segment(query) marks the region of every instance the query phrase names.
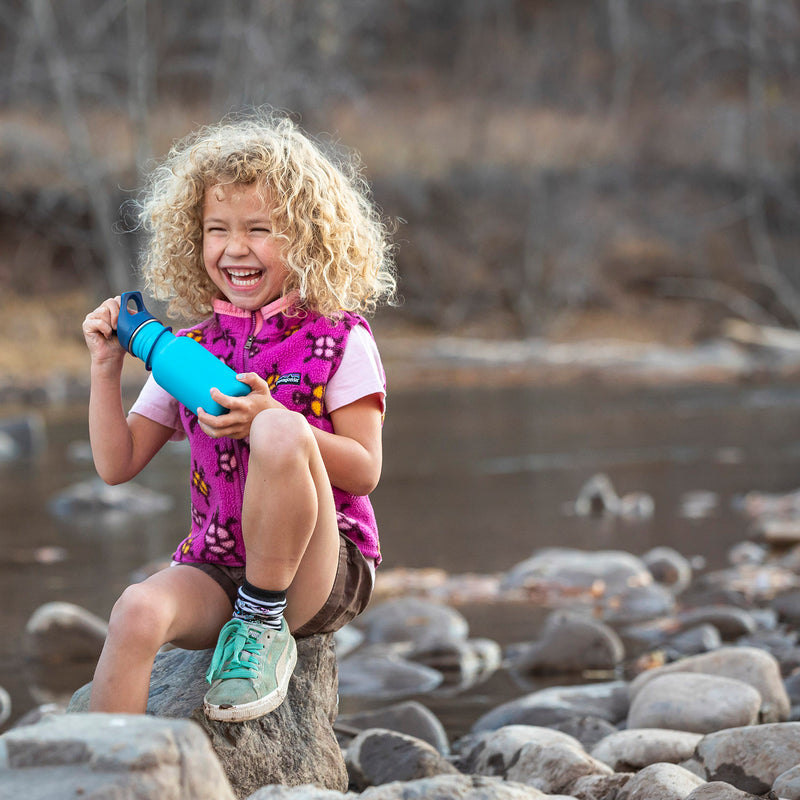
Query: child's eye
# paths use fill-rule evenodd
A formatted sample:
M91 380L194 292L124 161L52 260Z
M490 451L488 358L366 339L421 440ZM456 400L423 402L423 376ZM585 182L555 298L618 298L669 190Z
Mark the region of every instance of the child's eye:
M271 230L269 228L259 227L258 228L254 228L252 229L254 233L258 233L267 234L271 233Z

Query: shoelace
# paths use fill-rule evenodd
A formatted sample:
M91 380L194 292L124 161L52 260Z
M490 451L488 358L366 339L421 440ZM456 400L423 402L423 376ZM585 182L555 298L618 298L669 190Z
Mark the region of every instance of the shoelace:
M216 648L205 678L210 683L217 679L240 678L250 679L258 676L260 665L259 657L266 645L257 641L262 632L258 628L252 627L240 619L233 619L224 626L221 632L225 637L223 645Z

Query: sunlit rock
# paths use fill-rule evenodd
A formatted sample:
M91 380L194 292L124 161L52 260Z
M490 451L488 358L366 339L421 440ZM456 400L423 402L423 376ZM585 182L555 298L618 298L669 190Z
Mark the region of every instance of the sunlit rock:
M688 559L671 547L661 546L650 550L641 557L643 562L657 583L669 589L673 594L678 595L689 586L692 576L692 569Z
M366 643L384 643L407 642L419 647L440 644L445 641L462 640L466 639L468 634L468 623L462 614L456 610L444 605L411 597L390 600L370 607L354 621L354 625L364 633Z

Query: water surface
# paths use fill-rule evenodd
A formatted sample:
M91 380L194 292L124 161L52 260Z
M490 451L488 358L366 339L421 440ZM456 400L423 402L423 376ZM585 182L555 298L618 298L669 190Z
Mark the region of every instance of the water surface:
M542 546L558 545L588 549L617 548L640 554L657 545L670 545L688 556L702 555L710 568L722 566L729 546L748 537L750 523L735 507L736 498L751 490L786 492L800 487L800 387L792 385L635 388L586 383L567 387L460 388L398 392L391 394L385 429L385 461L382 481L373 497L381 529L384 567L438 567L454 572L503 572ZM94 475L91 463L81 456L87 435L84 407L46 411L48 449L35 458L0 466L0 545L5 556L0 567L1 605L0 684L12 692L15 718L51 696L53 690L70 691L91 675L66 669L35 675L24 663L19 646L22 629L33 611L45 602L60 600L76 603L105 618L118 595L141 564L167 556L188 528L187 452L184 446L167 447L136 481L173 497L173 509L147 518L64 520L51 514L47 506L57 493ZM599 472L607 473L619 493L645 492L655 500L655 514L645 520L588 519L569 512L584 481ZM440 695L429 702L454 735L463 731L482 711L521 690L502 674L462 697ZM474 636L489 636L503 644L534 638L541 616L529 611L474 607L466 610ZM706 518L689 519L682 508L688 492L708 491L716 502ZM62 548L65 559L44 565L38 561L50 547Z

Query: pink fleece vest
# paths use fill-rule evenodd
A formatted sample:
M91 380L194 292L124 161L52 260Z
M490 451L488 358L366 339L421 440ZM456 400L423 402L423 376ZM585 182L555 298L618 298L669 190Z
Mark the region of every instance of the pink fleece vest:
M371 333L366 321L357 315L345 314L335 324L316 314L291 316L292 308L264 319L259 312L245 312L227 304L218 303L214 315L197 327L178 332L195 339L239 373L255 372L267 381L273 396L289 409L302 413L311 425L330 432L334 429L324 404L325 386L339 366L350 331L357 325L362 325ZM174 555L175 560L185 562L211 562L234 566L244 566L245 551L241 530L241 513L249 454L249 439L212 439L201 430L194 413L181 405L181 419L191 445L191 501L192 523L191 533L179 546ZM381 559L376 521L369 497L349 494L333 486L340 532L354 542L365 556L379 563Z

